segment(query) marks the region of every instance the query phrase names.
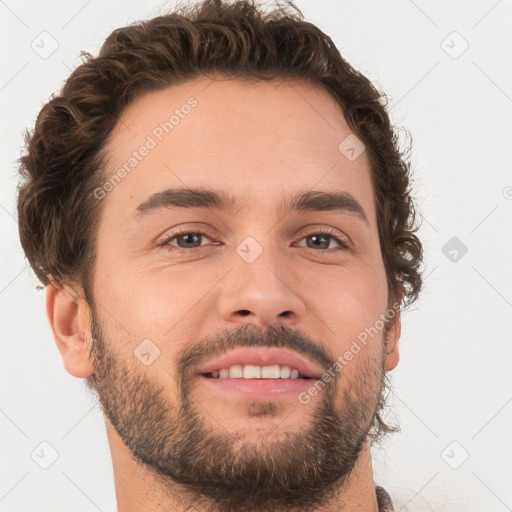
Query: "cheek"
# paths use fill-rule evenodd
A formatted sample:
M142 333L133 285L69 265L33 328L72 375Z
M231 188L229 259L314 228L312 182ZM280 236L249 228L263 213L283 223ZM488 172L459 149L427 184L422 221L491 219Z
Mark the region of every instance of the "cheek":
M374 326L379 319L379 315L385 313L387 302L387 286L383 268L381 271L369 266L334 269L324 275L317 273L313 284L303 284L303 297L308 309L311 309L315 316L323 322L323 329L328 339L333 339L332 347L344 351L346 346L362 332L367 328Z
M148 271L147 265L133 265L128 272L117 267L117 273L106 280L104 286L97 285L98 293L98 301L108 309L107 320L113 324L119 337L128 338L135 344L147 338L155 341L162 350L161 356L168 357L169 347L178 348L183 341L198 335L204 329L203 324L214 316L217 302L215 298L215 286L225 273L224 267L217 272L210 266L199 271L197 266L186 269L186 265L173 268L169 267Z
M225 276L225 267L213 262L199 265L195 262L188 269L186 264L174 268L163 268L148 272L146 268L134 268L129 272L120 272L116 275L109 276L99 295L103 304L108 304L113 316L130 331L142 335L154 334L163 337L171 330L181 330L191 323L198 324L198 313L202 320L213 320L218 313L215 309L222 300L221 293L230 294L230 290L223 286L216 286ZM387 286L383 269L367 264L350 265L345 267L332 265L322 265L304 261L295 269L292 261L284 273L285 281L293 282L292 290L314 314L309 318L302 318L298 321L308 325L323 322L327 336L341 338L358 334L365 327L373 325L379 314L384 312L387 300Z

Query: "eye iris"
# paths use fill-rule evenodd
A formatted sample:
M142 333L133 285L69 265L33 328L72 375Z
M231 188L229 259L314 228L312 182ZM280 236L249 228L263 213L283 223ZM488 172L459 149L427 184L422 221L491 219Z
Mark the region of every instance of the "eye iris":
M185 233L187 234L180 235L177 237L178 245L182 246L181 245L179 242L181 240L194 237L196 239L196 243L198 241L200 241L202 235L197 233ZM185 247L188 247L188 245L185 245Z
M322 249L327 249L329 246L329 242L330 236L326 235L318 234L316 235L311 235L307 238L311 239L316 240L322 239L326 241L326 243L324 243ZM319 247L318 245L314 245L314 248L318 248Z

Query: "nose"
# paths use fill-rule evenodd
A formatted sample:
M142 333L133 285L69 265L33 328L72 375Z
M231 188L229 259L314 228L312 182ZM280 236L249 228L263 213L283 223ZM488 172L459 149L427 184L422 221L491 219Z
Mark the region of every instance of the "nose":
M254 324L259 327L264 328L272 324L280 323L291 328L304 320L306 306L293 288L293 282L300 282L299 278L294 280L294 270L270 248L266 248L256 260L249 263L237 254L232 258L233 268L223 280L222 292L219 305L221 318L228 323L241 325L246 324Z

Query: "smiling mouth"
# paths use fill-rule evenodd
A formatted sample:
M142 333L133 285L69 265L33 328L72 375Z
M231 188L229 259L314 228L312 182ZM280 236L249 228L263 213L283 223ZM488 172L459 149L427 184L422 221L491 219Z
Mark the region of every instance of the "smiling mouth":
M274 365L267 366L249 365L232 365L232 366L209 372L202 374L205 378L222 379L258 379L262 380L273 379L311 379L313 378L302 375L296 368L292 368L288 366Z

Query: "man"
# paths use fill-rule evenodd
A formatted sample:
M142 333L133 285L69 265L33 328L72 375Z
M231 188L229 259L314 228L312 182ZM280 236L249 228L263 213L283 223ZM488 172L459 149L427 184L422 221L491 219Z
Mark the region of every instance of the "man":
M43 107L21 162L22 183L18 203L21 241L34 271L46 287L47 314L66 369L97 393L105 418L112 459L119 512L156 511L392 511L390 495L373 482L370 445L392 429L381 420L388 375L399 362L400 304L409 305L420 293L422 248L415 231L408 162L403 159L379 93L366 78L344 61L328 36L304 20L300 11L279 8L267 14L247 0L226 5L210 1L112 32L96 58L90 57L70 75L60 94Z

